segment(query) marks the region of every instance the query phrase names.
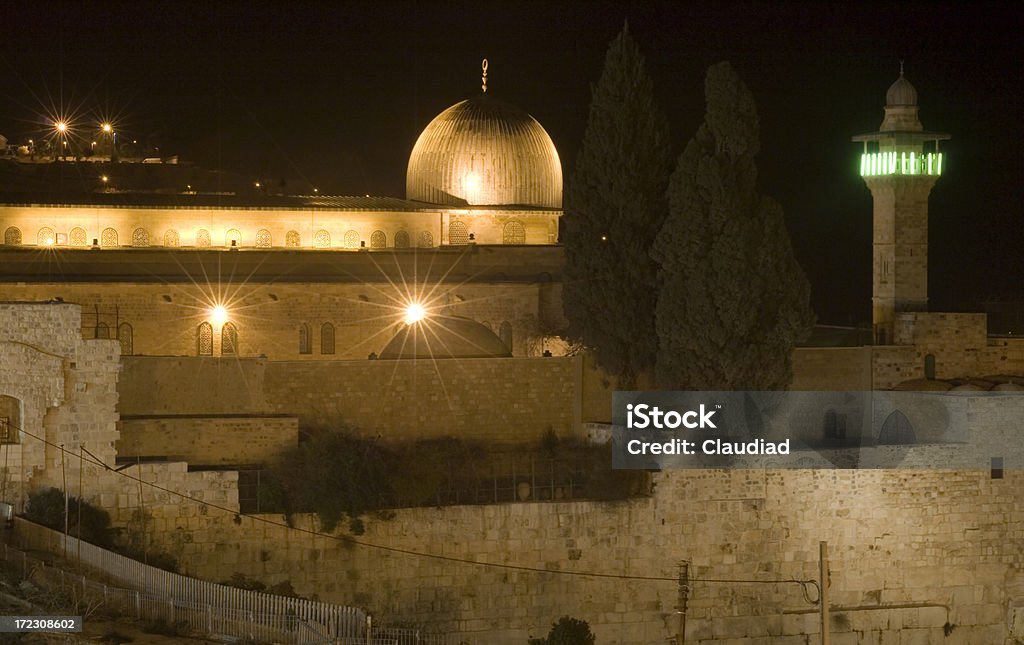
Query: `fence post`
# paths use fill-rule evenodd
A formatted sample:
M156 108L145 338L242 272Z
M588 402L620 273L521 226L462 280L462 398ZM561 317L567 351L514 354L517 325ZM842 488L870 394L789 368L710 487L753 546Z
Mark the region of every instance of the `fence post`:
M212 609L210 604L206 604L207 618L207 631L208 635L213 633L213 622Z
M140 591L135 591L135 601L137 613L137 618L141 619L142 615Z
M366 645L372 645L372 628L373 630L372 621L372 616L368 614L366 617Z

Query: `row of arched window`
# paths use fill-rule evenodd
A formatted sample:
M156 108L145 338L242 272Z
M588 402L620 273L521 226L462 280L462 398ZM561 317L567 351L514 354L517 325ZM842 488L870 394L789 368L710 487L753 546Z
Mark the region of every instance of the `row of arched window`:
M62 245L87 246L89 241L86 231L80 227L72 228L69 234L57 233L51 227L42 227L37 234L37 245L42 246ZM517 221L509 221L504 225L502 238L503 244L526 244L525 226ZM449 244L454 245L469 244L470 236L466 223L461 221L454 221L449 224ZM130 245L134 247L148 247L152 244L149 230L137 227L132 233ZM102 230L97 242L104 247L119 246L118 230L109 227ZM343 247L353 249L368 246L356 230L348 230L342 238ZM4 245L16 246L24 243L22 231L16 227L8 227L4 234ZM329 231L322 229L313 234L313 248L332 248L332 239ZM270 248L273 244L272 234L266 229L259 229L256 234L254 244L255 248ZM181 237L178 231L169 229L163 233L162 242L165 247L181 247ZM383 231L378 230L371 232L368 248L387 248L387 236ZM243 238L239 229L231 229L225 234L224 247L242 246ZM200 229L195 232L194 247L209 247L213 244L209 230ZM411 237L407 231L401 230L394 235L393 248L411 248ZM293 230L285 234L285 248L300 248L302 235ZM416 241L419 248L429 248L434 246L433 234L428 231L421 231Z
M230 322L222 324L221 333L221 343L220 352L222 356L233 356L239 354L238 333L236 326ZM212 356L214 351L213 334L213 325L208 322L202 322L197 329L197 355L202 356Z
M69 234L55 233L52 228L44 227L37 232L37 244L41 246L65 245L86 247L89 243L85 229L74 227ZM149 231L143 228L137 228L132 232L131 247L147 247L151 245L151 237ZM112 247L120 245L117 230L107 227L101 233L97 243L104 247ZM343 235L343 248L357 249L366 246L358 231L350 230ZM332 239L329 231L321 229L313 234L313 248L332 248ZM4 244L10 246L22 245L24 241L21 230L16 227L8 227L4 235ZM272 248L272 234L267 229L260 229L255 236L255 248ZM175 229L167 229L162 239L164 247L181 247L181 236ZM202 248L212 246L212 237L208 230L200 229L195 232L194 246ZM225 234L224 247L242 246L242 236L240 230L232 229ZM383 231L377 230L370 235L370 248L387 248L387 236ZM412 241L408 232L402 230L395 233L394 248L409 248ZM285 248L300 248L302 236L296 231L288 231L285 236ZM428 231L421 231L416 241L420 248L434 247L433 234Z
M121 347L121 355L131 355L134 353L133 349L133 328L129 323L125 322L116 326L116 338L119 342ZM110 326L104 322L97 322L94 329L94 338L99 339L112 339L112 331Z
M239 355L239 337L237 328L232 322L226 322L221 329L221 340L220 355L225 356ZM212 324L208 322L203 322L198 326L196 338L198 356L212 356L214 352L214 332ZM336 353L335 336L335 326L329 322L325 322L320 327L320 353L324 355L332 355ZM299 325L299 354L313 354L311 326L307 323Z
M226 322L221 329L221 356L239 355L239 337L237 328L232 322ZM198 356L212 356L214 352L214 330L211 323L203 322L198 326L196 335L197 351ZM320 325L320 355L334 355L336 351L336 329L333 323L325 322ZM308 323L301 323L298 328L298 353L304 355L313 355L313 329ZM132 355L132 328L126 323L122 323L118 329L118 338L121 342L123 355ZM508 322L503 320L496 332L511 353L513 340L512 325ZM104 323L98 323L96 334L96 338L109 338L109 330ZM491 330L491 325L485 321L483 325Z
M320 354L325 355L334 355L336 352L336 340L335 326L329 322L325 322L320 327ZM298 354L313 354L312 331L310 325L307 323L303 323L299 326L298 333Z

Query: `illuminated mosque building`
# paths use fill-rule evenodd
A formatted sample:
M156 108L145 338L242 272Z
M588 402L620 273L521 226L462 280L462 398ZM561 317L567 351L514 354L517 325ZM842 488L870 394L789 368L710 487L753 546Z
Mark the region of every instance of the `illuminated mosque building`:
M420 303L437 323L448 317L468 318L491 330L513 356L539 355L551 346L544 334L560 326L558 229L562 202L562 170L557 150L544 128L530 115L487 94L485 64L483 93L446 109L429 123L417 140L409 158L405 198L214 194L190 191L167 194L117 190L103 174L101 188L94 192L0 195L0 217L3 299L46 300L57 298L82 305L85 338L119 338L123 355L265 356L271 359L360 358L379 352L393 336L407 306ZM480 348L436 347L439 355L474 355Z

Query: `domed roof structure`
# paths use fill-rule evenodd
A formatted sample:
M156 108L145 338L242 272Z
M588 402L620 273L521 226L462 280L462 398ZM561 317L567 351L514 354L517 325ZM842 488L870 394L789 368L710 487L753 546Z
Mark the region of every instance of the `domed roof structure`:
M404 325L380 353L379 359L405 359L482 358L511 357L511 352L504 342L489 329L480 323L464 317L433 315L418 322Z
M562 169L557 150L544 128L530 114L485 94L453 105L434 118L419 137L412 151L408 164L406 198L410 200L453 205L514 205L560 209L562 202Z
M900 76L888 89L886 95L886 106L917 106L917 92L913 85L907 80L901 72Z

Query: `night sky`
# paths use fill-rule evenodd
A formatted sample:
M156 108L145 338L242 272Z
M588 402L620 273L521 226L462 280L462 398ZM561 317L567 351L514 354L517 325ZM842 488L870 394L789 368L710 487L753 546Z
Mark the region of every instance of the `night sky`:
M762 149L759 158L762 191L783 203L797 256L813 283L813 303L822 322L846 324L870 318L871 199L857 173L859 149L849 137L879 128L886 89L898 75L899 59L906 59L906 76L917 87L925 129L951 132L946 171L931 196L930 292L933 310L970 310L996 295L1024 299L1024 229L1021 180L1024 176L1021 59L1024 10L1009 3L985 5L862 3L535 3L515 2L215 3L3 3L2 8L0 131L14 143L42 135L54 106L76 114L83 125L109 114L121 132L199 165L267 177L306 178L324 193L403 195L407 157L420 131L442 109L479 92L480 58L489 58L489 92L532 113L552 136L570 176L586 122L591 83L599 77L606 48L626 21L644 52L679 153L703 118L703 73L711 63L728 58L754 92L761 115Z

